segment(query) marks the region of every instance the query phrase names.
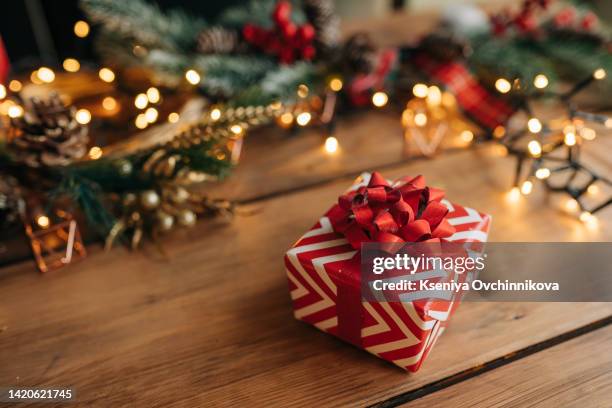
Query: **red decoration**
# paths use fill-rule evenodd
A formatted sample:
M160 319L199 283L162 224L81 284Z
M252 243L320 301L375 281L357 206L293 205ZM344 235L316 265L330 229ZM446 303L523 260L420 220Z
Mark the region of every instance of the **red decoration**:
M5 83L8 77L9 68L10 68L8 56L4 47L4 45L1 36L0 39L0 84L1 84Z
M589 31L594 29L597 26L598 22L598 17L592 12L587 12L583 17L581 23L581 27L585 30Z
M567 27L574 23L576 15L576 10L572 7L567 7L562 10L556 14L554 18L554 22L556 27L561 28Z
M313 41L316 34L313 26L308 23L298 26L291 21L291 4L287 1L282 0L277 3L272 15L275 26L271 29L267 29L250 24L245 25L243 29L243 35L246 41L254 46L263 50L268 54L277 56L282 63L288 64L292 63L297 59L310 60L315 56L316 51L313 45Z
M385 81L387 77L392 71L396 65L398 57L398 53L396 49L389 49L380 53L375 70L368 74L362 74L356 75L349 85L348 89L348 93L351 103L355 106L364 106L370 103L372 90L377 90L384 89Z
M362 300L361 289L360 250L355 248L346 240L344 235L334 229L332 220L341 204L336 204L286 253L285 262L295 317L396 365L406 370L417 371L448 323L461 300L461 293L455 293L450 301L440 301L433 299L379 302ZM435 218L440 218L443 213L443 219L454 226L456 233L446 238L449 242L470 243L476 248L486 241L491 220L489 216L439 198L442 191L430 188L430 201L436 202ZM368 193L368 198L377 200L372 206L378 206L384 195L394 196L396 191L410 184L415 187L424 185L422 177L389 185L379 174L373 175L365 173L349 190L349 194L367 189L376 189ZM389 216L379 215L379 225L390 224ZM465 279L466 274L456 275L450 274L446 279Z
M368 184L339 197L338 204L328 213L331 223L335 231L343 234L354 249L359 249L363 242L397 243L410 242L439 242L452 235L456 231L445 218L448 213L448 208L440 202L444 196L444 192L438 189L426 187L424 178L420 176L410 179L402 178L392 186L378 173L374 171Z

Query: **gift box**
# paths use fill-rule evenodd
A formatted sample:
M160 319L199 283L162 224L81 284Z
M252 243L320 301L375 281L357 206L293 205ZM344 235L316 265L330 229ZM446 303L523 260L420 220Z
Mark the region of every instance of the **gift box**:
M417 371L448 323L461 300L456 298L445 302L434 301L370 301L361 296L361 244L374 242L387 243L421 242L486 243L491 220L490 216L446 200L443 191L426 186L423 177L405 178L390 183L377 173L364 173L354 183L310 230L303 235L286 253L285 261L295 318L342 339L406 370Z

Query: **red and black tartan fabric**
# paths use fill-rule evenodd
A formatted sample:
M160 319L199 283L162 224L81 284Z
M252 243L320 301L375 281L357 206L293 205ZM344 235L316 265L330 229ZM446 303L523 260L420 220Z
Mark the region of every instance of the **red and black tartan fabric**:
M2 41L2 37L0 37L0 84L5 83L6 79L7 80L9 68L9 63L8 56L4 47L4 45Z
M420 69L433 80L445 86L455 97L460 107L468 117L484 128L490 130L505 123L516 110L513 106L490 92L482 86L463 63L458 61L438 62L423 52L415 54L413 61L416 65Z

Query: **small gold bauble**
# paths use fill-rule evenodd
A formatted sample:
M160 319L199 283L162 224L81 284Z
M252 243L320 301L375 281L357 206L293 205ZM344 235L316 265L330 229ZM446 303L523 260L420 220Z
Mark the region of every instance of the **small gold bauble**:
M174 218L170 215L164 212L160 211L157 215L158 224L159 228L163 231L167 231L171 230L174 224Z
M181 187L178 187L175 192L172 198L177 203L182 203L186 201L189 197L189 192L185 189Z
M143 192L140 195L140 201L142 206L146 209L153 209L157 207L160 203L160 198L156 191L150 190L148 190Z
M197 219L196 215L193 211L189 210L183 210L179 213L178 217L178 221L181 225L186 227L190 227L194 226Z

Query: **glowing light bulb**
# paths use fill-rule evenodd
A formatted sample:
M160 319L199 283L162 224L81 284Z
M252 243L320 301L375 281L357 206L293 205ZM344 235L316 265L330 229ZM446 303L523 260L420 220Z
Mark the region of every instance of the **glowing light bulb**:
M565 209L569 212L574 212L579 208L579 204L578 203L575 199L571 198L567 200L565 204Z
M134 104L138 109L144 109L148 104L148 100L147 96L143 93L140 93L135 97Z
M593 216L590 212L586 211L583 211L579 216L579 218L581 221L586 223L590 221L593 217Z
M330 154L331 154L335 153L338 149L339 145L337 138L333 136L330 136L326 138L324 147L326 152Z
M118 104L116 100L116 99L111 96L108 96L103 99L102 104L103 108L108 111L112 111L116 109Z
M474 133L468 130L465 130L461 132L460 136L463 141L467 143L470 143L474 138Z
M23 116L24 112L23 108L21 106L17 105L13 105L8 108L8 116L11 118L18 118L22 116Z
M290 112L284 112L280 117L280 121L283 125L288 126L290 126L292 123L294 119L294 115Z
M543 74L539 74L535 76L534 81L533 83L536 88L541 89L545 88L548 86L549 82L547 77Z
M331 78L329 82L329 87L332 91L337 92L338 92L342 89L343 85L343 83L341 79L337 77L333 77L335 78Z
M20 81L16 80L11 80L9 83L9 89L13 92L19 92L22 88L22 84Z
M499 125L495 127L493 131L493 136L496 138L501 138L505 135L506 131L504 126Z
M535 133L539 133L542 129L542 125L540 121L536 118L532 118L528 120L527 125L528 128L530 132Z
M157 103L159 102L161 97L158 89L154 87L150 87L146 92L147 97L149 102L152 103Z
M299 114L298 114L296 118L296 121L299 126L305 126L310 122L311 118L311 114L308 112L303 112Z
M612 118L609 118L605 120L604 125L607 128L612 128Z
M80 20L75 23L74 28L74 32L77 37L81 38L85 38L89 34L90 30L89 24L84 21Z
M597 134L596 135L596 131L594 129L588 128L585 127L580 130L580 134L583 139L590 141L595 139Z
M48 228L50 224L50 218L44 215L41 215L37 217L36 221L38 225L42 228Z
M139 129L145 129L148 125L149 123L144 113L139 113L135 119L135 126Z
M533 183L531 181L527 180L523 182L521 186L521 193L525 195L529 195L532 191L533 187Z
M185 73L185 77L188 82L193 85L196 85L200 83L201 79L201 78L200 74L196 71L192 69L190 69Z
M520 198L521 194L519 189L518 187L514 187L508 192L507 197L508 201L512 203L516 203Z
M587 191L589 194L594 195L598 194L600 190L598 185L592 184L588 187Z
M508 93L511 89L511 84L507 79L503 78L498 78L495 83L495 87L499 92L503 94Z
M574 146L576 143L576 136L574 133L570 132L568 133L566 133L564 137L564 143L568 146Z
M156 121L157 121L158 116L158 112L156 108L150 107L145 112L145 117L148 123L152 124L153 123Z
M419 98L423 98L427 97L429 91L429 87L426 85L422 83L418 83L413 86L413 87L412 91L415 96Z
M179 121L180 117L179 113L173 112L168 115L168 121L171 123L176 123Z
M99 70L98 74L101 80L105 82L109 83L113 82L115 78L115 74L114 73L111 69L104 67Z
M5 98L7 94L6 89L4 86L5 85L0 84L0 99L4 99Z
M217 108L211 109L210 116L213 121L219 120L221 117L221 110Z
M598 80L600 80L604 79L607 75L606 71L602 68L598 68L600 69L595 70L593 74L593 77Z
M76 121L81 124L88 124L91 120L92 116L88 109L80 109L76 112L75 117Z
M435 86L429 86L428 91L426 99L428 104L432 106L438 106L441 104L442 98L442 94L439 87Z
M62 65L65 71L70 72L75 72L79 71L80 67L80 65L79 61L73 58L67 58L63 61Z
M377 107L381 107L385 106L388 102L388 96L385 92L379 91L374 93L372 97L372 101L373 105Z
M424 113L420 112L414 115L414 122L417 126L422 127L426 125L428 120L427 115Z
M297 93L300 98L305 98L308 96L309 92L309 88L305 84L301 84L298 86Z
M103 153L101 148L97 146L92 146L94 147L91 147L88 153L88 155L92 160L96 160L102 157Z
M234 125L229 129L236 135L240 135L242 133L243 129L240 125Z
M547 168L539 168L535 173L536 178L541 179L541 180L550 177L551 173L549 169Z
M36 75L39 80L45 83L49 83L53 82L55 78L55 74L53 70L47 67L41 67L36 71Z
M536 140L532 140L528 143L527 147L530 154L535 157L539 157L541 155L542 151L542 147L540 143Z

